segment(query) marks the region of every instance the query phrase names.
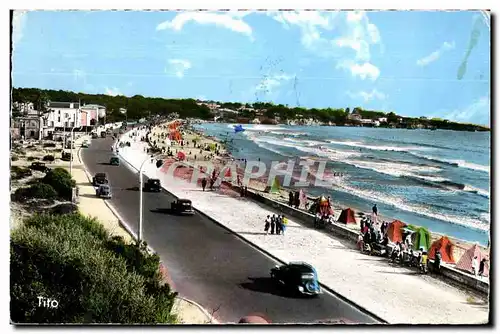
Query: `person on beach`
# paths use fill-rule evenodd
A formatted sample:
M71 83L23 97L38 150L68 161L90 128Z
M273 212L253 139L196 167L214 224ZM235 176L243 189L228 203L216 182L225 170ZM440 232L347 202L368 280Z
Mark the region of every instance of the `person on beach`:
M288 224L288 219L284 216L283 215L282 224L282 234L285 235L286 228Z
M437 272L441 271L440 270L442 256L439 250L436 250L435 255L434 263L434 267L436 271Z
M295 192L294 203L295 201L294 205L295 203L295 208L298 209L300 205L300 192L296 191L298 192Z
M375 205L372 207L372 210L373 214L378 215L378 211L377 204L373 204Z
M274 213L273 216L271 218L271 234L274 234L276 222L276 217Z
M202 188L204 192L207 184L207 182L206 178L203 178L201 182Z
M276 221L276 234L279 235L281 234L282 228L282 216L278 215Z
M472 267L474 275L476 276L478 275L479 265L478 259L475 255L472 261Z
M479 266L479 270L478 274L481 278L484 274L486 262L487 261L485 257L483 257L483 258L480 262Z
M292 207L294 198L294 195L292 191L290 191L289 194L289 201L288 205L291 207Z
M244 197L244 188L242 185L240 188L240 196L243 197Z
M270 215L267 215L267 217L265 221L265 225L264 230L266 234L269 234L269 230L271 223L271 219Z
M248 190L246 185L244 188L244 197L247 197L248 193Z

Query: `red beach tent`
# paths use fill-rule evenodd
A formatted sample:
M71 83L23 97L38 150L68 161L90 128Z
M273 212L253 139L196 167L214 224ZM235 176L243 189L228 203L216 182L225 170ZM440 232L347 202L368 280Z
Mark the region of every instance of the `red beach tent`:
M388 237L391 241L395 243L398 242L402 242L402 228L406 226L406 224L398 220L394 220L391 224L390 222L387 232Z
M186 154L181 151L180 150L177 154L177 158L180 160L185 160L186 156L184 155Z
M455 262L453 254L454 245L452 243L446 236L444 236L439 239L433 242L429 250L428 254L428 258L431 259L435 259L436 250L438 250L439 249L442 256L442 261L446 263L454 264Z
M342 210L341 214L337 222L343 223L346 224L356 224L355 216L355 212L352 209L348 208L343 210Z
M471 273L474 273L472 265L472 260L476 255L478 263L480 263L482 259L486 257L481 251L480 247L476 244L475 244L465 252L457 263L455 268ZM486 263L483 275L487 277L489 273L489 266Z

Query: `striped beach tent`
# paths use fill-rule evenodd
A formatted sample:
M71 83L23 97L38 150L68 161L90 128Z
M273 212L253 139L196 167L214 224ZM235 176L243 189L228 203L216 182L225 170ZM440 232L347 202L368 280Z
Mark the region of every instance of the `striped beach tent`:
M479 264L485 256L481 251L480 247L476 244L475 244L465 252L457 263L455 268L471 273L475 273L472 266L472 260L476 255ZM482 275L487 277L489 273L489 268L487 264L485 264L485 269Z

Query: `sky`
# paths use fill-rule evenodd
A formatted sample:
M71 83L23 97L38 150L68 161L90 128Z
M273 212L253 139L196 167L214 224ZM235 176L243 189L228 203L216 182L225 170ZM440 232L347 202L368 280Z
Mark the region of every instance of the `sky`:
M114 95L180 98L241 102L269 101L279 104L312 108L362 108L371 110L392 111L400 115L415 117L439 117L461 122L490 125L490 20L487 13L475 11L450 12L440 11L264 11L260 12L240 11L223 12L179 11L39 11L21 12L15 11L12 26L12 83L14 87L32 87Z

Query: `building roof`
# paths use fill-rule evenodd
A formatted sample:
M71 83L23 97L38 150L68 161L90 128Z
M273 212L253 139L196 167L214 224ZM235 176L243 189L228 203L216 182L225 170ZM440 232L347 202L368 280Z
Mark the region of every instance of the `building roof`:
M53 102L51 101L47 103L48 107L59 108L71 108L71 104L73 104L73 109L75 109L79 108L79 103L77 102Z
M101 109L105 109L105 107L100 105L94 104L86 104L81 107L82 108L90 108L94 109L96 108Z

